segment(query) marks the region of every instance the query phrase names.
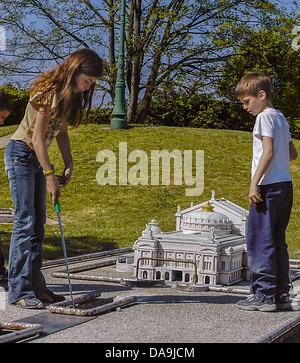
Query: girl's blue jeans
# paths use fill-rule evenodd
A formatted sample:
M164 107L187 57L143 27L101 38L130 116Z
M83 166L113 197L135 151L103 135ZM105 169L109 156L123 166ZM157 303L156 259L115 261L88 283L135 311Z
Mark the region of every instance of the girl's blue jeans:
M25 142L11 140L6 150L5 157L5 170L9 180L11 194L15 209L14 222L10 245L8 274L9 284L8 303L14 303L21 299L28 297L35 297L35 291L42 290L45 286L45 281L40 270L42 265L42 251L44 236L44 225L46 221L46 182L44 174L36 155L34 151L27 146Z

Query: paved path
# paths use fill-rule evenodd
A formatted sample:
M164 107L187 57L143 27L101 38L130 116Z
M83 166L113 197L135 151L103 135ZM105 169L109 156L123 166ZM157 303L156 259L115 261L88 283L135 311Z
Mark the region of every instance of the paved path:
M5 148L8 144L12 135L11 133L10 135L8 135L0 137L0 149L3 148Z
M58 342L68 342L72 343L85 342L112 343L147 343L152 344L175 343L236 342L236 343L255 342L273 330L300 314L294 311L269 313L240 311L236 306L236 302L240 299L244 299L246 295L236 295L228 293L206 292L192 292L180 291L169 285L159 287L137 288L131 288L119 284L89 281L72 280L73 292L75 296L81 296L89 292L102 291L101 297L124 296L137 296L139 300L136 304L98 316L94 319L79 325L42 337L28 340L29 343ZM49 288L56 292L69 296L67 280L52 277L51 273L62 269L61 267L49 268L42 269ZM31 311L25 310L6 304L5 310L0 311L0 321L15 321L47 310ZM85 274L117 277L125 277L121 273L117 273L114 266L83 272Z

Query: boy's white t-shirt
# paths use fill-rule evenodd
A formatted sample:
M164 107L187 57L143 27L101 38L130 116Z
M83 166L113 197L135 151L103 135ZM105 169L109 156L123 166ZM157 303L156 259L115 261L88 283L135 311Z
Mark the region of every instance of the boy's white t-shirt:
M291 181L289 159L289 143L292 139L289 130L289 125L283 114L278 110L269 108L257 115L255 126L253 130L253 154L251 174L253 179L263 152L262 140L262 136L265 136L273 138L274 152L274 156L268 169L261 179L258 185L263 185Z

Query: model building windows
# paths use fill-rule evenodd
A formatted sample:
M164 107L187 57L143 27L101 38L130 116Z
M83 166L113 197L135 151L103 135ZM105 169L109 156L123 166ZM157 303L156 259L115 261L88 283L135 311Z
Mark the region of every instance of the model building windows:
M212 267L212 260L211 256L204 256L203 259L203 270L206 271L211 271Z
M203 270L210 271L211 271L211 262L208 262L204 261L203 268Z

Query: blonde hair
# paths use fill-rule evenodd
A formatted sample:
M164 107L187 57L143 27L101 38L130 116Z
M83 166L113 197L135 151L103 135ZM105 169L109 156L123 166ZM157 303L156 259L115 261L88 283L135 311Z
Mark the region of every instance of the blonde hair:
M33 95L38 92L42 92L40 103L43 104L51 94L56 92L59 93L61 99L58 104L57 114L57 118L61 120L66 119L70 125L78 126L82 122L84 111L87 108L86 118L86 122L88 121L88 117L91 107L92 98L96 84L92 84L89 90L81 93L75 93L76 84L75 77L80 74L83 73L89 76L100 78L103 72L103 64L102 59L98 56L96 52L88 48L83 48L73 53L59 65L53 69L43 73L32 82L30 89L30 93Z
M258 95L259 91L263 90L266 94L267 99L271 99L272 93L272 87L270 78L259 72L249 72L242 78L236 87L235 92L236 97L240 98L242 96L247 95L251 95L256 97Z

